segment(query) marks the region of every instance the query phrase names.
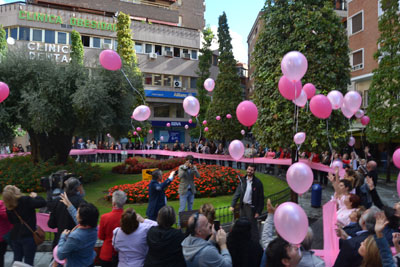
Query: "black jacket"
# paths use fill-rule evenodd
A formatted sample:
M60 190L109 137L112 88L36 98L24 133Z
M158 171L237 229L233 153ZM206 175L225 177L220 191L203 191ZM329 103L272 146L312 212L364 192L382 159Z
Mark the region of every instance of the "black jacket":
M253 175L252 190L252 206L254 214L258 213L260 216L264 207L264 196L263 185L261 181ZM240 178L240 183L237 188L234 195L231 203L231 207L235 206L238 199L240 198L240 207L244 206L243 205L243 199L246 191L247 185L247 176Z
M363 256L359 255L358 250L362 242L370 235L368 232L364 232L364 233L346 240L340 239L339 241L339 245L340 251L338 256L333 267L351 267L360 266L362 261L362 257Z
M57 227L57 232L53 241L53 247L57 246L61 233L65 230L72 230L76 225L73 219L69 213L66 206L59 200L62 198L56 198L56 203L53 209L54 210L50 210L50 217L48 222L48 226L53 229ZM81 203L86 201L79 195L75 194L76 195L68 195L69 200L77 210Z
M238 245L238 240L233 240L228 237L227 242L227 246L232 258L232 267L245 267L260 266L261 261L263 254L263 250L261 246L258 242L251 240L240 240L242 245Z
M42 197L38 196L34 198L27 196L22 196L18 201L18 206L14 209L18 214L31 228L34 232L36 229L36 214L35 209L40 208L46 206L46 201ZM32 237L33 235L31 231L23 224L20 221L15 212L11 210L7 210L7 213L9 221L14 226L11 231L11 240L19 240L26 237Z
M170 229L163 229L158 226L154 226L148 231L147 236L147 243L149 248L148 253L145 259L144 267L156 266L163 267L182 267L186 266L186 264L182 253L182 249L181 242L185 239L184 234L180 230L172 228Z

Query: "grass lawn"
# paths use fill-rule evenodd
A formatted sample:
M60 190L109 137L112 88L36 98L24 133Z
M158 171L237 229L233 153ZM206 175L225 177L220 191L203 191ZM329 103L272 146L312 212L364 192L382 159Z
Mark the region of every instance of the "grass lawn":
M85 185L86 196L85 199L97 206L101 214L108 213L111 209L111 203L105 200L104 197L106 195L109 188L116 185L139 182L142 179L141 174L130 175L122 174L116 174L111 172L111 168L121 163L100 163L102 174L101 180ZM287 187L287 183L272 176L260 173L256 173L256 176L263 182L264 188L264 195L268 195L282 190ZM211 202L215 208L229 206L233 196L229 195L227 196L222 196L210 198L196 198L194 202L194 209L198 209L202 204ZM147 208L147 203L142 204L127 204L126 207L132 207L140 214L144 216ZM176 201L168 201L168 205L173 206L176 211L178 211L179 205L179 201L175 200ZM242 174L246 173L243 169Z

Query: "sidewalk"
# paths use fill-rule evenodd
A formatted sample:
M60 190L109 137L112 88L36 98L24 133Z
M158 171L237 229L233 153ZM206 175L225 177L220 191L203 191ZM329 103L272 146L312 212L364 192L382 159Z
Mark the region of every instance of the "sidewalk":
M37 267L49 267L49 265L52 259L52 253L50 252L37 252L35 255L34 266ZM13 258L13 253L12 251L8 251L5 255L5 267L9 267L12 266Z

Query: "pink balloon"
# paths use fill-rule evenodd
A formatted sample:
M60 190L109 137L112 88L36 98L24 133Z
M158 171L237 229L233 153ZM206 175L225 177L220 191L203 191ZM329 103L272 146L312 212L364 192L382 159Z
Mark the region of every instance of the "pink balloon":
M333 162L331 166L331 167L334 171L336 168L339 168L339 170L343 169L343 162L340 160L337 160L333 161Z
M292 190L299 194L304 194L311 186L313 182L314 176L313 178L313 173L310 167L306 164L301 162L297 162L297 163L292 164L289 168L286 174L287 181L289 185Z
M349 110L346 106L342 105L341 110L342 114L347 118L350 119L354 114L353 112Z
M162 142L164 140L164 136L161 136L160 139Z
M364 111L360 109L361 110L359 110L355 113L355 117L359 119L363 117L364 115Z
M299 145L303 143L305 141L306 135L304 132L300 132L296 133L293 139L295 143L295 144Z
M148 119L150 117L151 113L150 109L148 106L144 105L139 105L141 106L136 107L133 112L132 117L134 119L138 121L144 121Z
M327 97L321 94L320 94L313 97L312 98L310 102L310 109L314 116L321 119L325 119L329 117L331 115L332 109L331 103Z
M216 116L216 120L218 121L222 119L221 118L220 116Z
M107 133L107 137L111 137L110 133Z
M7 84L3 82L0 82L0 103L4 101L9 95L9 88Z
M393 155L393 162L396 167L400 169L400 148L396 149L396 150Z
M293 100L300 95L302 88L302 86L301 81L294 82L288 79L287 77L283 76L282 76L279 81L278 86L280 92L283 97L289 100Z
M367 116L363 116L361 119L362 126L363 124L365 126L369 124L370 120L371 119Z
M172 125L169 123L167 123L166 126L169 127Z
M207 121L205 120L201 123L204 125L208 124L207 123Z
M245 130L241 130L241 134L244 135L245 135Z
M188 119L190 120L187 122L192 123L192 119Z
M350 146L354 146L355 142L355 138L351 136L349 139L348 144Z
M53 250L53 257L56 262L62 265L64 265L66 261L64 258L64 260L60 260L57 255L58 247L58 245L56 245Z
M113 50L107 49L109 50L104 50L100 53L99 58L100 63L105 69L113 71L118 70L121 68L122 64L121 59L118 53Z
M236 110L236 114L239 121L242 125L250 127L251 126L257 121L258 114L258 110L256 106L253 102L246 100L244 101L243 101L237 106Z
M226 117L227 119L231 119L232 117L232 115L231 114L227 114Z
M316 90L315 86L311 83L308 83L303 86L303 90L307 95L307 99L311 99L315 94Z
M344 104L349 110L353 112L353 114L358 111L361 105L362 101L362 99L360 95L357 91L350 91L345 95L344 100Z
M280 205L279 205L275 212L274 217L274 224L279 235L284 239L290 243L295 244L300 244L304 239L306 237L309 225L307 216L303 209L298 205L292 202L286 202Z
M336 90L332 90L334 91L329 92L327 96L332 106L332 109L336 110L342 107L343 103L343 96L341 92Z
M151 129L148 131L150 135L151 133L152 135L153 131Z
M135 131L134 130L133 135L137 136L135 135L137 135L139 134Z
M213 79L209 78L205 80L203 86L204 84L204 88L208 91L210 92L213 91L213 90L215 86L215 81Z
M190 127L186 124L184 127L186 130Z
M304 91L303 89L300 94L301 95L296 98L297 99L292 100L293 103L300 107L304 107L306 105L307 101L307 95Z
M183 107L186 113L187 113L192 116L197 116L199 112L200 108L200 106L199 102L196 97L191 96L189 96L185 98L183 102Z
M207 127L205 127L204 130L204 132L208 132L209 128Z
M308 67L308 63L306 57L301 53L297 51L291 51L284 56L281 63L281 68L282 72L288 79L298 81L304 76L306 72Z
M400 172L397 179L397 191L400 198Z
M137 127L136 130L138 132L140 132L142 130L141 127Z
M230 143L229 148L229 153L232 158L236 160L239 160L243 156L245 148L244 147L243 143L239 140L234 140Z

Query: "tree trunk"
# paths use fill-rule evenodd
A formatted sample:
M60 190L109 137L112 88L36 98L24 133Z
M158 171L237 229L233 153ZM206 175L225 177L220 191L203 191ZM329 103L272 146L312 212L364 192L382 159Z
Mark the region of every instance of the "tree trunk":
M299 161L298 152L295 148L292 148L291 154L292 164L293 164ZM294 192L291 188L291 201L295 203L298 203L298 196L296 192Z
M31 153L32 159L34 163L38 163L40 161L47 161L52 158L55 158L55 164L65 164L68 159L69 153L71 149L72 131L69 133L59 131L55 131L48 133L36 133L32 130L29 131L31 146L32 148Z
M392 143L390 142L389 142L386 144L387 148L387 162L386 179L386 183L389 183L391 180L391 161L393 153L394 152L392 147Z

